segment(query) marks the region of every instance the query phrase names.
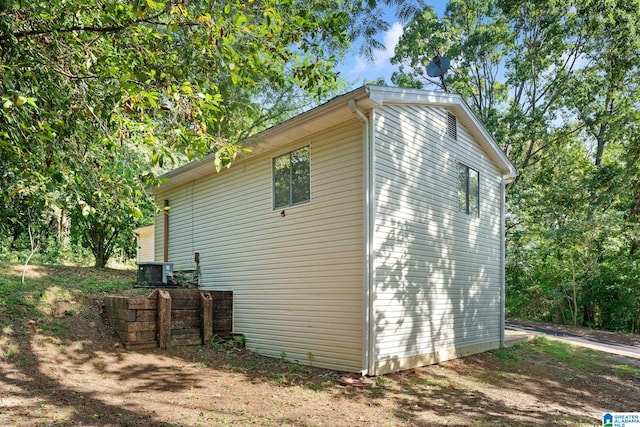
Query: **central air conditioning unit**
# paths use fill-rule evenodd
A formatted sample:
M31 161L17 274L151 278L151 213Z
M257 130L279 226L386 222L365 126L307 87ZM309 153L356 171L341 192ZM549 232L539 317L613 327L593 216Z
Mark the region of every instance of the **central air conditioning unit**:
M162 287L168 285L171 277L173 276L173 263L165 262L143 262L138 264L137 281L137 285L143 287Z

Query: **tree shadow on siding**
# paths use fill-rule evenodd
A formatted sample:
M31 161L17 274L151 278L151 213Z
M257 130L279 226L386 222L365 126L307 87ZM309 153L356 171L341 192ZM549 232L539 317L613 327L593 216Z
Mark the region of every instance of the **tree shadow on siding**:
M386 346L393 348L382 360L390 370L402 369L402 357L416 357L499 340L498 318L490 321L490 315L498 315L499 287L490 287L485 267L469 260L483 251L472 226L473 220L458 212L457 183L457 162L449 152L449 145L460 148L461 141L453 143L445 138L444 133L428 127L433 119L432 115L417 110L415 115L399 113L401 126L381 126L384 136L378 139L378 165L389 161L391 168L377 168L377 185L380 189L376 207L377 265L375 281L375 335L387 341ZM483 303L494 310L483 320ZM489 329L488 322L495 322L493 333ZM481 218L481 226L491 226Z

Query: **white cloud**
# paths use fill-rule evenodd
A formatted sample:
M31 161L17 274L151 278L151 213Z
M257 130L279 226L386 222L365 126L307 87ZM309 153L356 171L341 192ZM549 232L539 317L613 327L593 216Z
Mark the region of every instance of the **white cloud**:
M392 25L390 29L384 33L382 40L385 47L385 50L378 50L374 51L374 55L373 62L370 62L365 59L358 57L356 59L356 65L352 72L361 72L366 71L368 72L384 70L391 67L390 59L394 54L395 47L403 33L403 27L398 21Z
M399 22L395 22L392 26L385 34L383 40L386 50L381 52L380 56L376 58L375 63L382 62L386 65L390 60L394 53L395 48L399 40L403 33L403 26Z

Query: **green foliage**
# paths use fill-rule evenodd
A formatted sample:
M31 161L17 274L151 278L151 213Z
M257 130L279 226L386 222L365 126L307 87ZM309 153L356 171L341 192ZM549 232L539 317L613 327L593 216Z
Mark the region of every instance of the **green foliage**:
M22 285L21 278L22 265L3 264L0 270L0 306L3 314L10 317L21 318L32 316L40 317L42 313L51 308L51 303L60 300L68 300L76 296L78 291L88 294L98 294L102 292L118 292L129 288L135 279L133 272L129 274L107 269L97 271L84 267L67 267L59 266L52 269L44 266L37 266L31 267L32 274L28 274L26 283Z
M446 89L450 89L464 96L475 109L479 116L489 125L495 120L496 110L506 98L506 85L498 79L498 72L511 41L511 35L505 19L499 14L493 1L466 1L450 0L447 5L444 16L440 20L433 8L428 7L408 24L396 48L392 62L400 65L400 71L391 77L395 85L419 88L428 85L434 85ZM451 59L456 69L455 75L448 72L443 83L437 78L428 77L426 68L429 62L435 55L443 55Z
M636 378L640 377L640 368L636 366L632 365L625 364L621 364L616 366L618 370L622 373L623 373L632 377L636 377Z
M72 236L91 251L95 259L95 266L103 268L118 247L130 257L135 254L135 239L131 231L131 224L138 224L146 217L153 217L152 198L143 192L140 186L136 165L143 164L145 158L124 146L116 156L107 151L107 158L103 158L103 153L95 153L92 157L93 162L86 162L85 158L75 171L82 170L90 172L80 178L74 173L73 195L69 196L66 202L72 225Z
M68 2L55 0L50 2L5 2L0 5L0 191L0 238L7 239L12 249L28 248L31 256L38 251L55 235L65 245L67 236L55 231L50 223L62 209L71 220L71 239L91 249L99 268L118 250L129 254L134 250L131 230L151 218L149 198L143 189L154 184L153 172L215 151L216 167L229 165L242 149L236 142L276 122L313 99L321 99L338 86L333 66L346 43L347 15L339 2L320 0L303 4L292 0L251 2L214 0L180 3L106 1L98 8L93 1Z
M217 352L222 353L226 353L228 349L228 347L227 343L220 341L219 337L215 336L209 341L208 346Z
M450 0L442 18L428 7L407 24L392 61L400 65L400 72L393 76L394 83L411 87L446 87L462 95L502 146L510 148L510 157L521 173L509 187L507 201L507 314L517 316L620 330L638 331L640 289L636 268L640 245L640 172L639 163L640 83L638 79L640 38L635 23L640 13L640 0L570 2L480 0L468 1ZM452 69L441 82L426 75L426 66L436 53L451 57Z
M547 339L543 337L538 337L531 341L531 345L537 350L548 354L552 356L559 361L567 361L571 359L574 354L575 347L573 347L568 344L563 343L559 341Z
M628 257L621 256L617 258L611 257L600 263L597 270L584 281L589 292L590 302L597 302L595 308L594 327L605 327L610 330L640 332L640 290L638 284L640 280L640 269L635 262L629 260Z
M498 349L493 351L492 353L496 358L504 363L513 362L517 362L521 360L521 349L524 344L522 342L511 347Z
M573 369L584 371L588 371L593 368L598 364L602 362L603 357L601 354L588 349L584 349L565 343L556 340L548 339L542 337L538 337L530 342L531 347L536 351L551 356L555 361L566 364Z
M532 340L517 344L511 347L495 350L492 353L496 358L506 365L512 367L529 363L530 358L541 359L541 354L546 357L550 357L552 362L557 363L566 364L569 368L582 371L586 371L597 366L603 362L604 356L594 351L573 346L563 342L543 337L537 337Z

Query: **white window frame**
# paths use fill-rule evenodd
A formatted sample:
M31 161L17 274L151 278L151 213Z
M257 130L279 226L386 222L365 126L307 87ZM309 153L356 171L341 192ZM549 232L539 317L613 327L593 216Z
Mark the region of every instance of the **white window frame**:
M457 165L458 185L458 211L468 215L478 217L480 216L480 185L481 183L479 171L476 170L463 163L459 162ZM476 183L473 182L474 175Z
M272 202L273 210L276 210L311 202L311 148L310 143L306 145L295 149L288 152L272 158ZM292 161L295 155L302 150L307 150L307 166L306 183L307 185L305 197L295 200L294 191L294 168L292 167ZM281 159L288 162L288 181L287 186L289 191L288 200L285 204L278 200L278 196L277 181L278 177L277 164Z

